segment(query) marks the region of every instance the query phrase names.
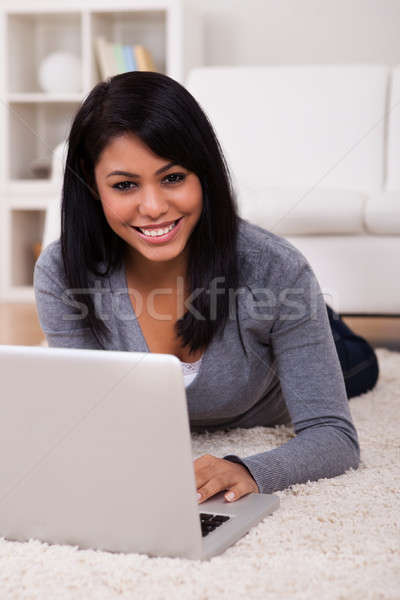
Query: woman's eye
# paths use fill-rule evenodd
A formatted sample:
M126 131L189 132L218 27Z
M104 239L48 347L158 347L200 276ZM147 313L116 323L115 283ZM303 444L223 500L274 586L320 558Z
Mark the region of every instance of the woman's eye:
M129 187L131 184L136 185L134 182L130 181L121 181L123 182L119 182L111 187L120 191L128 191L132 188ZM128 186L124 185L127 184L128 184Z
M185 179L186 175L182 173L173 173L169 175L167 175L165 179L167 179L171 177L173 178L177 177L178 179L169 180L168 182L171 183L177 183L182 181Z
M175 184L185 180L186 176L184 173L173 173L168 175L164 179L167 184ZM134 182L126 180L128 181L122 181L117 183L112 186L113 188L119 190L117 191L125 192L129 191L134 188L130 187L138 185Z

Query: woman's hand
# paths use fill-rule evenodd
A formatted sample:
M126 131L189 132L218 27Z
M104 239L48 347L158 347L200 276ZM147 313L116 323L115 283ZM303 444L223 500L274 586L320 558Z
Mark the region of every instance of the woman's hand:
M194 461L194 467L197 491L202 496L198 498L200 503L221 491L226 490L225 499L229 501L234 501L247 494L252 492L259 493L257 483L244 466L224 459L218 458L210 454L206 454L198 458ZM233 494L232 498L229 494Z

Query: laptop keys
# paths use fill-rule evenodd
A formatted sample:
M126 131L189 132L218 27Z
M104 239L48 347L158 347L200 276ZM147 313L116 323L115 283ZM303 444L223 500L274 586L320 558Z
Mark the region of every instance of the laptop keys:
M221 524L226 521L230 519L230 517L226 515L214 515L212 519L211 520L212 522Z
M200 521L201 525L202 535L204 537L221 525L226 521L230 519L230 517L226 515L217 515L205 513L200 513Z

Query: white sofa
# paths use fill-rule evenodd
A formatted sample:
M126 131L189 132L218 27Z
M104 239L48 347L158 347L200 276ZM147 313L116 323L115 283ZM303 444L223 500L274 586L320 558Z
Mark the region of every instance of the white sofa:
M190 71L186 86L199 102L213 124L230 166L241 215L253 222L289 239L309 260L321 284L326 300L338 311L346 314L400 314L400 70L378 65L307 65L303 66L230 67L202 67ZM385 119L389 103L393 108Z
M232 67L200 67L190 72L185 85L198 101L212 122L230 167L240 212L243 217L290 240L309 260L319 280L327 302L339 312L346 314L400 314L400 69L377 65L307 65L302 66ZM59 236L59 203L57 199L47 213L43 246ZM65 148L61 144L55 154L53 176L60 181Z

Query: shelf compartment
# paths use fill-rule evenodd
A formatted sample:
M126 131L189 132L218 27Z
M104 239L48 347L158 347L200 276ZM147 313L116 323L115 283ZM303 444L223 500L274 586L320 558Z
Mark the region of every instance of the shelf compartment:
M167 33L167 10L155 10L115 11L91 12L92 52L93 58L91 78L91 85L95 85L101 78L96 57L95 41L97 36L103 36L108 42L133 45L140 44L144 46L151 52L157 71L166 74Z
M33 273L35 261L35 252L36 244L41 243L43 236L46 212L45 210L12 210L10 217L11 234L10 237L10 285L13 287L24 287L33 286Z
M2 195L4 202L8 208L21 208L38 209L47 208L49 199L60 194L60 182L53 180L28 179L26 180L9 182L3 185Z
M23 180L32 179L44 181L49 181L51 173L35 174L32 169L32 162L39 158L47 158L51 163L52 153L54 149L60 142L68 137L70 128L74 117L80 105L75 103L50 103L9 103L9 169L8 176L10 180Z
M58 13L8 13L7 18L7 41L6 45L8 60L8 91L12 93L29 92L42 92L38 78L39 67L42 60L49 54L59 51L71 53L82 59L81 42L81 12Z

